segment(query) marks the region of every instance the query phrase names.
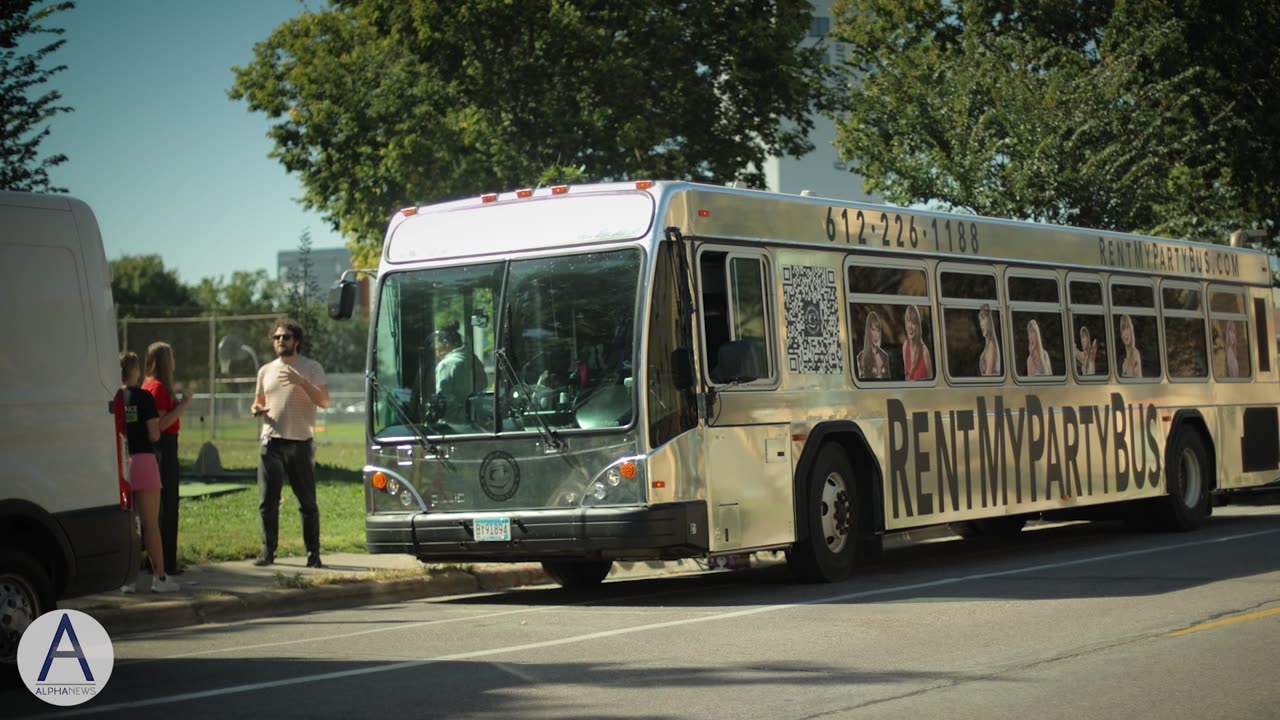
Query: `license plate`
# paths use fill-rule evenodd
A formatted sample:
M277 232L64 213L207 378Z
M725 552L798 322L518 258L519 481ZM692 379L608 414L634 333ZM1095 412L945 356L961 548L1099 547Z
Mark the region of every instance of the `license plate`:
M476 542L497 541L511 541L510 519L506 517L496 518L475 518L473 526L474 538Z

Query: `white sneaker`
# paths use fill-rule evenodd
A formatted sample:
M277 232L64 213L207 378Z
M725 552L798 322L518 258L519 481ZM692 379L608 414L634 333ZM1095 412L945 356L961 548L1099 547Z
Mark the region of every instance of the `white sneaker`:
M127 594L132 594L136 593L136 582L132 582L122 586L120 589L121 592Z
M180 583L166 578L162 579L158 577L153 577L151 588L152 593L170 593L180 591Z

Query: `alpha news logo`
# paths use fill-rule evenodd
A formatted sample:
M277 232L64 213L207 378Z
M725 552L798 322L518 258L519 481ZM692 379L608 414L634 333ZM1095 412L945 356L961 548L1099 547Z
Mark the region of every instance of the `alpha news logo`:
M23 635L18 648L18 670L26 686L35 696L48 703L61 706L79 705L96 696L106 685L114 667L114 650L108 634L101 624L85 613L73 610L57 610L41 616L31 624Z

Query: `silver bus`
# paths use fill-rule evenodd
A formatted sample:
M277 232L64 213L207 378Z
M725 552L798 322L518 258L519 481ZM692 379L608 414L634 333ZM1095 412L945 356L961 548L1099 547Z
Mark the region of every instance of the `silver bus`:
M1274 357L1277 301L1266 254L1244 248L677 182L641 182L521 190L402 210L391 220L376 275L367 371L367 539L370 552L410 553L426 561L538 561L565 586L601 582L614 560L705 558L781 549L799 580L820 582L846 579L857 561L877 556L885 533L945 524L964 536L1017 533L1029 519L1106 517L1173 531L1195 528L1233 494L1280 479L1280 370ZM354 287L349 277L331 293L331 314L350 314Z

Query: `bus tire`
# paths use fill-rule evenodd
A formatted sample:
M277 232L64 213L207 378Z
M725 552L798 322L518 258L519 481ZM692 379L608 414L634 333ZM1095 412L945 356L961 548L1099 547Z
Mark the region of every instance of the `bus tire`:
M807 496L807 534L787 554L788 564L795 578L802 582L813 583L842 581L851 576L856 555L857 539L857 514L854 505L856 494L855 480L849 459L838 445L827 443L821 447L805 485Z
M1177 434L1169 450L1166 468L1166 486L1167 496L1161 499L1160 511L1156 515L1157 527L1171 531L1188 531L1202 526L1211 513L1210 482L1213 473L1200 432L1184 427Z
M1011 537L1019 534L1028 520L1022 516L1002 516L998 517L948 523L948 527L954 535L967 539L985 537Z
M7 676L16 671L18 645L25 630L39 616L54 609L55 603L53 581L36 560L27 553L12 549L0 549L0 674Z
M608 575L612 566L612 561L606 560L569 560L565 561L542 561L541 565L546 575L563 587L569 588L599 585Z

